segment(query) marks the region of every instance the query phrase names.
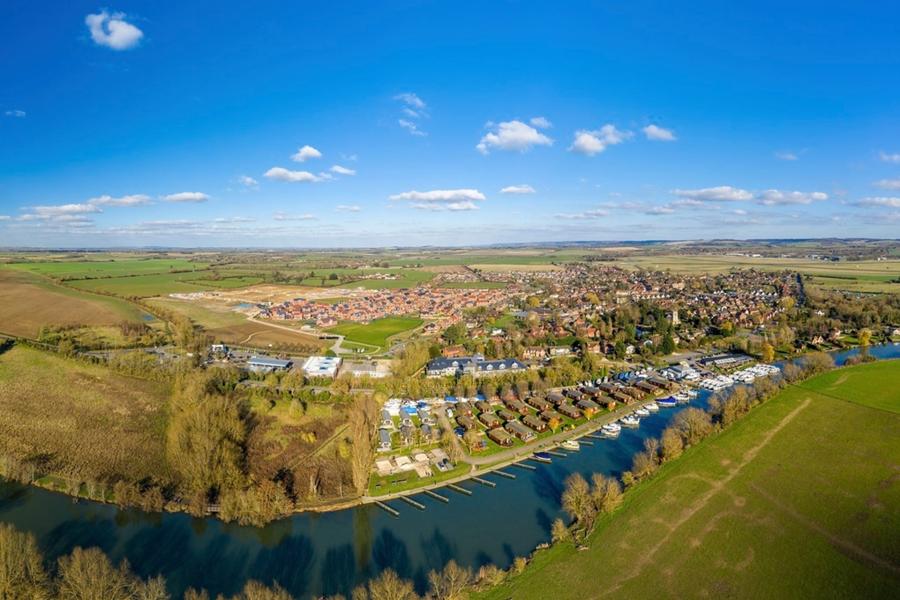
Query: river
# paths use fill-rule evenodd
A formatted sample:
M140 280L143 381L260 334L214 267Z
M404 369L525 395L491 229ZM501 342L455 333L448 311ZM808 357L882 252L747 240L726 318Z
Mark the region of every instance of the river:
M527 555L538 545L549 540L552 520L562 515L559 502L564 480L571 472L617 474L630 466L631 458L647 437L657 436L684 406L662 410L643 419L638 429L624 429L617 440L597 440L565 458L556 458L532 471L510 467L505 470L517 475L515 480L486 474L497 486L492 489L470 481L460 484L474 493L470 497L449 490L441 492L450 498L449 505L420 494L415 499L426 506L423 512L399 500L388 503L401 513L397 518L372 505L323 514L302 513L261 528L239 526L177 514L148 514L85 501L74 502L67 496L19 484L0 482L0 521L12 523L20 530L33 532L46 556L52 560L78 546L98 546L114 560L128 559L134 571L144 577L164 575L175 598L189 586L207 589L212 594L235 594L249 578L269 583L277 581L299 599L341 593L348 597L354 586L390 567L425 591L428 570L442 567L450 559L475 568L489 562L505 568L517 556ZM900 345L871 347L870 353L878 358L900 358ZM691 405L705 407L710 394L703 390ZM838 365L857 352L853 350L834 354Z

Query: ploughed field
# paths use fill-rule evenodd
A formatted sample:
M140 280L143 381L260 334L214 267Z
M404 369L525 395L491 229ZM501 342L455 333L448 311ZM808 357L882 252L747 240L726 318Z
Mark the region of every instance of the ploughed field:
M521 575L511 577L505 584L477 597L494 598L634 598L638 597L775 598L895 598L900 588L900 360L839 369L789 388L724 431L663 466L654 478L627 492L621 509L600 521L583 552L566 543L539 553Z
M55 283L32 273L0 266L0 333L35 338L42 326L114 326L124 321L139 322L142 312L135 306L123 300L79 292Z
M103 367L95 366L18 345L0 355L0 460L11 458L20 461L41 457L48 471L87 481L101 481L123 478L130 481L138 481L151 476L158 480L166 480L167 472L164 451L165 406L167 391L164 385L114 374Z

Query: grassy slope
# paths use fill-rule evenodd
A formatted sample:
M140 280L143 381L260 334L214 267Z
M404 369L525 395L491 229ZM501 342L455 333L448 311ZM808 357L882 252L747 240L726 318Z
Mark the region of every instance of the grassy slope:
M900 413L900 369L895 361L881 361L864 364L852 369L842 369L833 371L803 383L801 387L817 392L823 395L836 397L874 408Z
M164 443L164 407L167 393L164 386L138 379L116 375L101 367L88 365L25 347L17 346L0 356L0 454L23 459L41 452L48 455L54 471L65 471L99 479L124 476L135 481L148 476L165 476Z
M60 285L32 273L0 267L0 331L7 333L29 337L35 337L42 325L115 325L123 321L139 321L142 313L137 307L123 300L79 292Z
M900 484L896 470L900 460L900 417L837 398L859 396L856 386L869 366L845 369L808 382L807 388L825 387L834 398L799 388L790 388L723 433L686 453L681 459L665 465L657 477L629 492L622 509L599 524L587 551L578 552L567 543L538 554L524 574L483 595L487 598L512 598L676 597L800 598L889 597L900 586ZM900 406L900 361L882 363L867 385L882 392L882 405L897 411ZM843 384L831 385L830 380L848 375Z

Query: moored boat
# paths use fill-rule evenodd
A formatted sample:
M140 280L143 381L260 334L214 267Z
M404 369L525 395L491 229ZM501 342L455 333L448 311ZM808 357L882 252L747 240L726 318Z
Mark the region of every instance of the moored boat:
M651 402L643 406L645 409L651 412L655 412L659 410L659 405L655 402Z
M640 423L640 419L633 415L628 415L623 417L620 421L623 426L632 427L638 427Z
M671 407L675 407L677 404L677 400L672 396L660 399L656 401L658 406L666 408Z
M644 407L636 409L634 413L634 414L641 417L645 417L650 415L650 411L645 407Z
M580 449L580 443L575 440L565 440L561 445L561 447L570 450L576 451Z

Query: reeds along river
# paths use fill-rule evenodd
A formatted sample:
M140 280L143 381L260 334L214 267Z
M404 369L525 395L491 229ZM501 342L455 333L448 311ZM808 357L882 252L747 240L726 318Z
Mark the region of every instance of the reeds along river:
M0 483L0 520L35 534L45 554L51 560L78 547L98 546L116 561L127 558L134 570L143 577L163 574L176 598L189 586L208 589L212 594L237 592L248 579L279 583L298 598L342 593L347 597L354 586L389 567L415 582L421 592L425 589L428 570L441 568L450 559L475 568L489 562L505 567L550 538L551 523L560 513L560 497L564 480L571 472L618 474L630 466L632 457L648 436L658 436L675 414L685 406L661 410L641 420L640 429L624 429L617 440L598 440L565 458L554 457L551 464L537 464L534 471L506 468L517 476L513 481L493 474L484 477L497 483L493 489L470 481L461 485L474 493L470 497L450 490L440 492L450 498L449 505L420 494L415 499L426 506L424 512L398 500L389 504L401 513L397 518L372 505L325 514L301 514L258 528L224 524L214 519L199 519L180 514L147 514L84 501L76 503L66 496L16 484ZM900 358L900 346L886 345L869 349L878 358ZM702 391L691 405L704 407L710 394ZM839 365L854 354L855 350L834 354Z

